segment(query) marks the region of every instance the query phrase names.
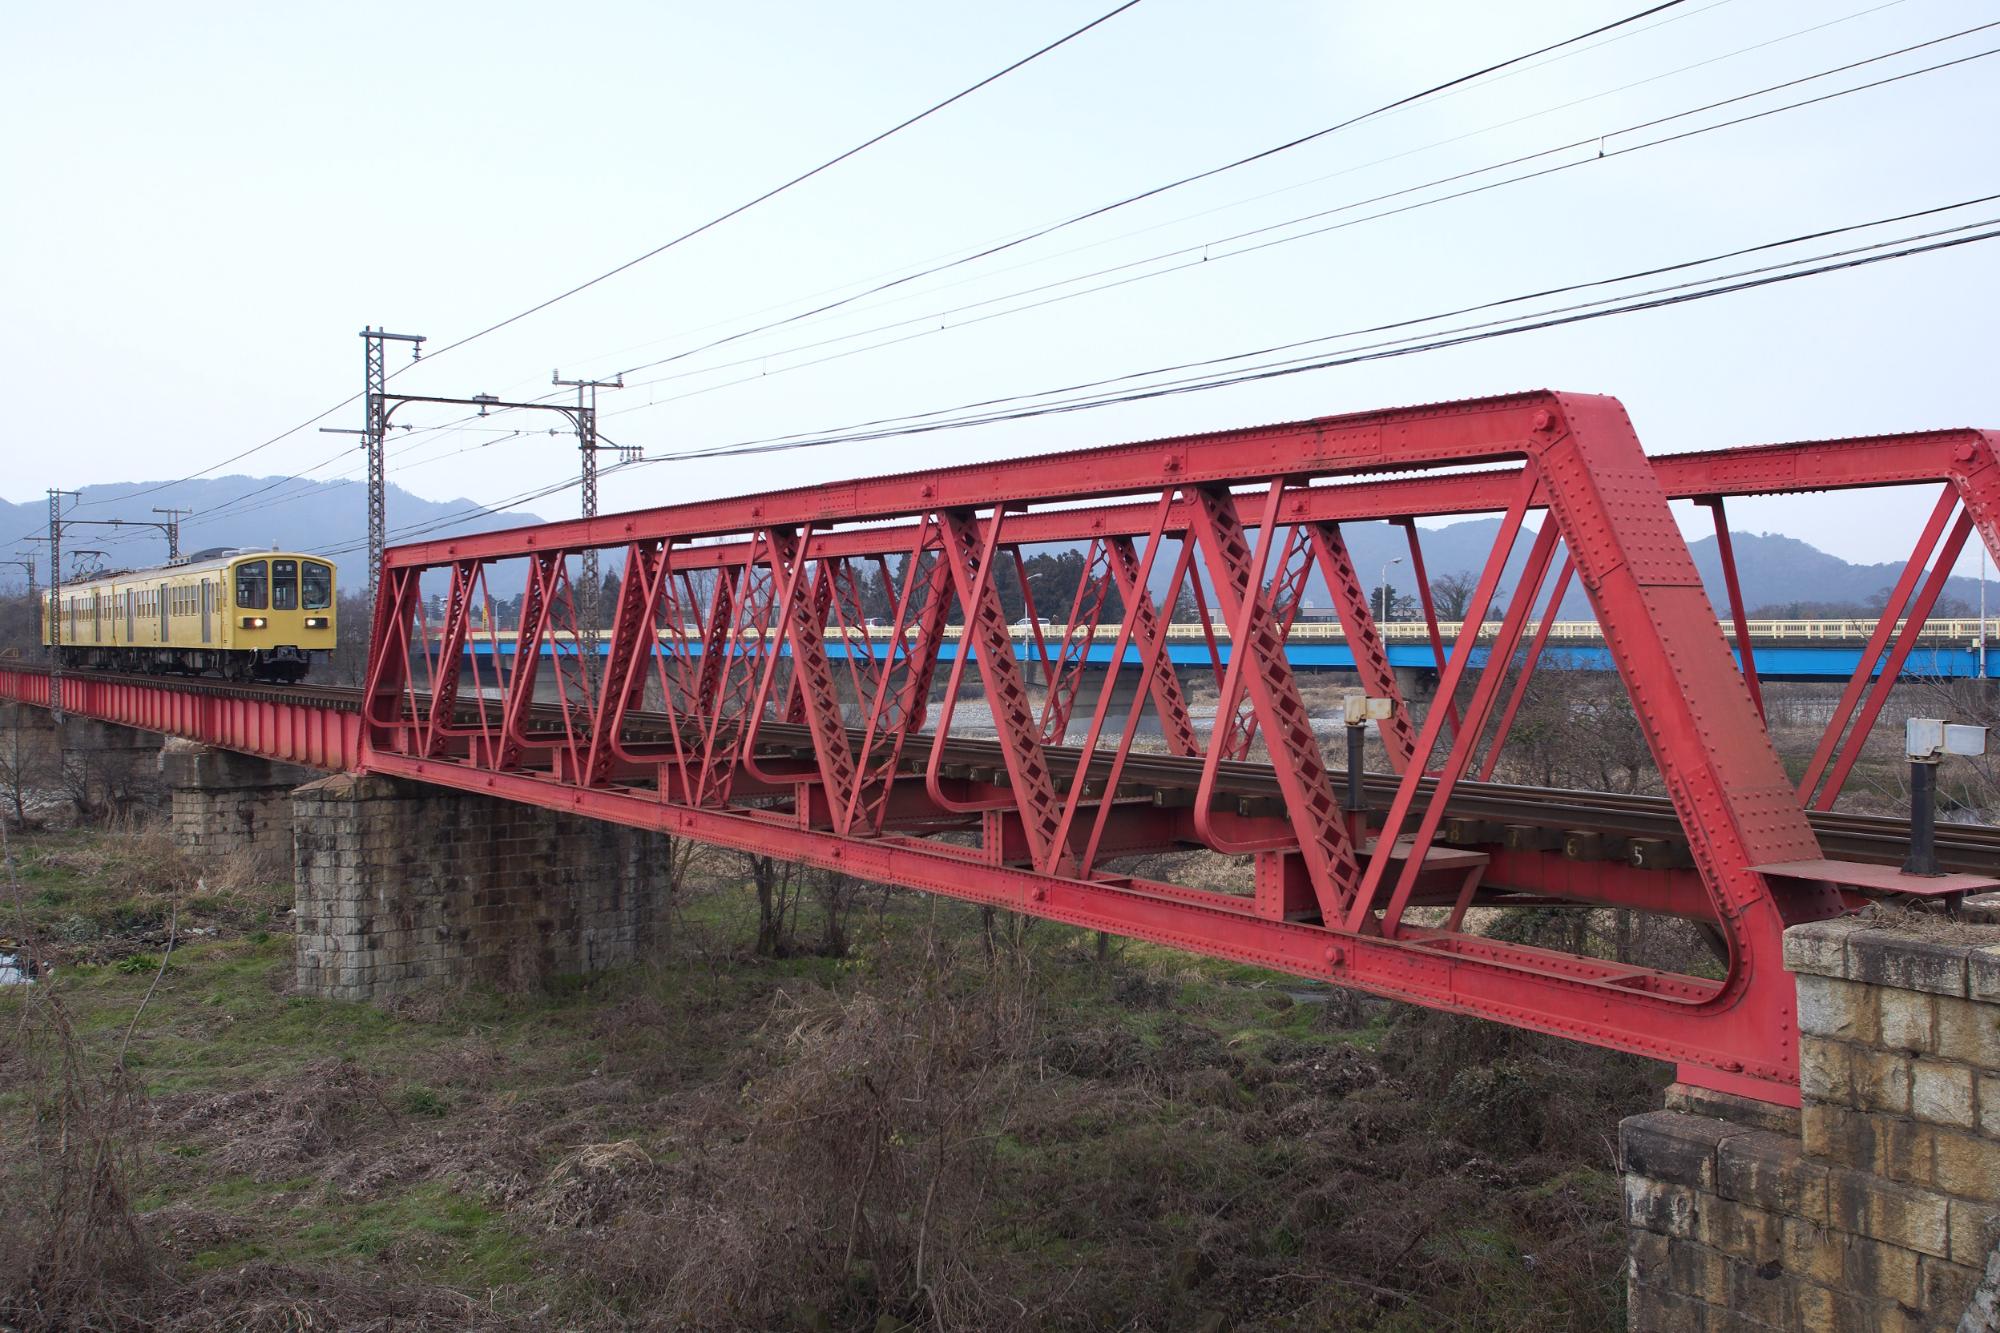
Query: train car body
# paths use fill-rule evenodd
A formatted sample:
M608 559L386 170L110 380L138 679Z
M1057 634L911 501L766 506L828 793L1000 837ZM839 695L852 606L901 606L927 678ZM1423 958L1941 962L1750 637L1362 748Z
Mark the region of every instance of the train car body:
M306 553L234 552L170 566L102 576L62 586L60 606L52 593L43 595L42 643L53 644L52 619L60 616L60 652L65 666L188 674L216 673L230 679L293 682L306 676L314 653L331 653L337 636L335 575L331 562Z

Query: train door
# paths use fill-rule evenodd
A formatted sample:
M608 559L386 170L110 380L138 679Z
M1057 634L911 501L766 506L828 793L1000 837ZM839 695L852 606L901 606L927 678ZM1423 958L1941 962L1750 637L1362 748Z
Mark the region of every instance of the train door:
M136 611L135 602L136 590L128 588L124 593L125 627L126 642L130 644L136 642Z
M92 644L101 644L105 639L102 593L94 590L91 595Z
M201 642L206 645L212 643L212 621L215 608L214 585L205 579L200 585L201 595Z
M170 642L169 622L170 586L163 583L158 587L159 643L164 645Z

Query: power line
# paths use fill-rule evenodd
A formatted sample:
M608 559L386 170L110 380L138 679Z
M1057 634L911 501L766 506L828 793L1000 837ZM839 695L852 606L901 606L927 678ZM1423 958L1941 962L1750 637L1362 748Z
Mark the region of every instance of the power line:
M775 351L634 383L631 387L645 387L790 355L916 324L927 326L907 335L618 410L611 415L623 415L826 362L1164 276L1429 207L1777 115L1999 54L1994 48L1680 133L1606 151L1601 145L1611 140L1866 66L2000 26L1996 21L1664 116L1586 136L1533 152L1278 222L942 310ZM1599 148L1590 156L1218 254L1217 247L1576 150ZM949 325L930 326L954 315L1179 258L1184 262Z
M431 354L431 360L550 307L708 231L748 211L943 110L1136 6L1141 0L1126 0L1106 13L910 117L777 186L628 261L518 313L451 342ZM202 477L272 446L320 422L362 396L351 395L286 430L193 473L118 498L122 500L155 493Z
M776 437L650 457L606 472L663 462L793 451L933 433L1198 392L1382 359L1390 359L1627 314L1675 306L2000 238L2000 216L1949 229L1953 234L1971 227L1987 227L1978 233L1945 235L1936 231L1861 247L1875 253L1837 251L1706 279L1698 290L1662 289L1591 304L1597 308L1568 307L1520 316L1504 328L1488 324L1446 330L1422 340L1305 360L1252 367L1226 375L1204 377L1059 403L1039 404L1002 412L987 412L889 429L838 427L814 437ZM1623 278L1600 279L1548 290L1559 294L1947 210L1929 209L1851 227L1828 229L1646 271ZM441 517L397 533L398 540L422 536L470 519L486 516L578 485L578 477ZM1264 354L1251 352L1119 376L1122 381ZM995 402L1020 401L1096 386L1090 384L937 410L929 416L993 405ZM1533 295L1486 303L1476 311L1536 298ZM1453 317L1446 313L1400 322L1402 326ZM1356 335L1353 332L1327 335L1320 341ZM1947 207L1990 201L1999 194ZM328 554L346 553L354 547L338 548Z
M1664 0L1641 11L1431 86L1323 128L1226 163L1181 178L1016 237L764 326L776 328L934 273L968 264L1139 202L1270 157L1463 86L1623 28L1681 5L1687 0ZM810 171L639 256L539 304L449 344L430 355L429 360L540 311L651 258L743 212L930 115L1131 8L1138 0L1129 1L999 72ZM763 330L757 328L716 341L711 347Z
M961 257L1001 241L1025 236L1030 229L1013 231L818 290L801 297L771 303L757 309L612 350L574 359L581 364L592 364L680 338L698 335L709 330L785 308L799 301L812 301L901 274L910 269ZM1160 222L1151 223L1117 235L1081 244L1062 251L999 268L996 273L1013 272L1152 232L1163 228L1257 202L1369 166L1377 165L1487 131L1483 130L1459 136L1293 184L1243 197L1225 204L1216 205ZM1486 88L1588 53L1700 15L1729 4L1733 0L1710 0L1706 5L1661 19L1658 23L1629 28L1597 42L1565 48L1542 59L1514 66L1496 75L1438 95L1433 101L1445 101L1479 88ZM1709 63L1851 20L1908 2L1904 0L1884 0L1880 4L1761 43L1712 58ZM978 279L969 277L931 287L931 291L942 290ZM916 298L912 295L881 303L885 305ZM1516 121L1508 121L1486 129L1501 128ZM1617 92L1638 85L1634 84L1611 90ZM1385 112L1382 118L1401 113L1397 112ZM642 369L654 363L647 363L637 368Z
M775 443L874 428L1111 385L1175 372L1225 364L1330 342L1420 326L1586 290L1660 276L1790 246L1914 220L2000 200L2000 192L1915 211L1805 233L1724 252L1484 302L1421 316L1356 328L1220 356L1179 363L1022 394L1009 395L920 412L853 423L827 431L803 432L771 437L757 443ZM672 458L705 456L700 451L653 457L648 463Z
M1073 216L1065 220L1043 226L1002 241L875 285L837 300L746 330L720 338L671 356L629 367L617 373L623 375L671 363L729 343L825 313L934 274L963 266L1044 237L1091 219L1111 213L1130 205L1274 156L1359 124L1391 114L1424 100L1443 95L1455 95L1450 90L1460 90L1500 71L1524 72L1521 68L1540 58L1623 28L1647 18L1683 4L1687 0L1666 0L1649 8L1513 57L1506 59L1402 97L1323 128L1212 168L1201 171ZM1845 17L1851 18L1899 3L1904 0L1887 0L1887 2ZM1846 20L1837 19L1801 31L1810 31ZM1717 7L1727 0L1717 0L1694 13ZM620 415L642 408L620 409ZM544 395L534 401L546 401L549 396ZM1592 136L1591 143L1601 136ZM466 339L451 346L461 345Z
M557 304L633 268L740 215L884 141L1055 50L1137 5L1141 0L1126 0L1110 11L910 117L777 186L649 250L567 290L461 338L432 353L432 360Z
M1680 5L1687 0L1665 0L1642 11L1425 88L1324 127L1226 162L1103 204L978 251L876 285L858 293L715 340L689 351L620 372L627 373L663 364L769 330L806 319L926 277L984 259L1184 187L1268 159L1484 77L1625 26Z
M1449 330L1416 345L1251 369L1226 376L1202 377L1198 382L1152 387L1069 402L952 418L939 422L875 430L867 422L808 436L775 437L648 457L641 464L775 452L916 435L1107 406L1222 387L1367 361L1380 360L1698 300L1992 239L2000 230L1914 244L1889 252L1830 262L1806 269L1774 275L1761 270L1745 271L1763 276L1723 275L1709 281L1727 284L1643 301L1616 298L1623 303L1579 314L1521 316L1525 322L1503 329ZM934 416L1072 391L1054 389L918 414ZM1151 369L1096 383L1106 384L1260 354L1248 354ZM1793 262L1812 264L1828 255ZM1332 333L1319 341L1354 335ZM1433 316L1409 323L1431 322L1443 316ZM2000 221L1997 217L1972 226L1983 226ZM1898 245L1914 237L1879 244Z

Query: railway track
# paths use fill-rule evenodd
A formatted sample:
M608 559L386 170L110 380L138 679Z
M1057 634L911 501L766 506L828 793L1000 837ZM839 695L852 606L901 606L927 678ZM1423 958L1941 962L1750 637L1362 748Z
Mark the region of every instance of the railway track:
M1564 851L1581 859L1659 858L1668 865L1687 850L1679 820L1666 798L1496 783L1460 782L1449 799L1444 836L1446 841ZM1810 821L1826 856L1878 864L1900 865L1908 851L1909 822L1895 817L1834 812L1809 812ZM1201 760L1136 751L1129 756L1120 780L1121 793L1168 806L1187 804L1200 782ZM360 689L320 685L283 686L187 678L181 682L188 690L225 696L312 703L338 711L360 711ZM1937 828L1938 858L1946 870L1990 874L2000 870L2000 826L1941 823ZM1218 790L1245 813L1280 813L1283 794L1269 765L1225 760L1219 767ZM947 743L945 760L952 775L1006 782L1003 753L996 740L962 736ZM767 722L758 731L770 751L810 755L811 739L805 727ZM626 733L634 741L665 740L667 720L663 713L628 713ZM1363 779L1364 798L1372 811L1386 811L1398 784L1394 775L1368 773ZM1050 767L1064 787L1073 782L1082 755L1075 746L1046 747ZM1099 752L1084 773L1086 782L1108 778L1111 756ZM92 678L158 686L158 676L93 673ZM560 717L555 705L536 705L536 718L552 723ZM468 700L461 708L465 723L477 723L479 704ZM1433 783L1420 786L1420 798L1427 799ZM858 747L862 733L853 729L849 738Z

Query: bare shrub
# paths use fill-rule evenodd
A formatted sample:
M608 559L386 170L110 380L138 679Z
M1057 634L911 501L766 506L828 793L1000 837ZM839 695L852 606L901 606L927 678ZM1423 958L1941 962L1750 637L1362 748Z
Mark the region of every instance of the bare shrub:
M1543 661L1532 678L1505 745L1495 776L1504 781L1617 793L1653 793L1663 789L1650 747L1624 685L1616 674L1566 667L1555 661Z
M744 860L755 890L759 913L755 952L766 957L785 957L812 952L831 957L845 956L849 949L848 924L852 914L875 885L835 871L794 864L763 855L745 854ZM820 919L819 941L809 944L800 939L800 914L808 902L817 906ZM679 880L670 881L670 893L678 898ZM678 876L685 878L685 867Z
M18 1011L11 1040L0 1052L0 1085L22 1089L28 1113L23 1152L0 1168L0 1292L0 1325L27 1330L71 1328L87 1313L98 1326L137 1325L139 1303L155 1276L152 1254L134 1219L129 1194L139 1094L119 1064L95 1060L86 1051L67 1014L56 980L15 988ZM0 857L5 860L13 916L27 957L38 957L37 943L29 930L12 850L0 825Z
M1660 1090L1668 1080L1666 1067L1636 1057L1604 1052L1584 1054L1576 1044L1484 1020L1408 1006L1401 1011L1382 1049L1385 1064L1409 1089L1418 1105L1430 1107L1438 1130L1482 1150L1515 1158L1536 1154L1576 1155L1579 1145L1594 1144L1607 1171L1616 1164L1615 1130L1620 1116L1656 1105Z
M795 918L801 895L801 867L769 856L746 854L745 858L755 890L759 914L755 949L758 954L768 956L785 956L796 951L794 935Z
M50 785L54 764L45 742L28 727L29 711L27 704L0 705L0 804L16 829L26 828L31 821L30 807L37 794Z
M137 904L148 904L149 900L179 897L193 890L202 876L203 864L175 843L169 826L163 820L129 812L113 820L108 831L113 835L84 846L46 853L43 859L47 865L63 868Z
M991 1139L1005 1115L1034 1026L1032 1002L1020 974L994 974L976 989L955 989L946 949L927 948L886 991L845 997L822 991L780 995L745 1064L737 1097L708 1111L717 1121L672 1168L671 1180L650 1205L629 1210L577 1256L621 1299L665 1328L775 1327L801 1318L854 1327L882 1316L965 1328L989 1324L980 1276L967 1258L989 1173Z

